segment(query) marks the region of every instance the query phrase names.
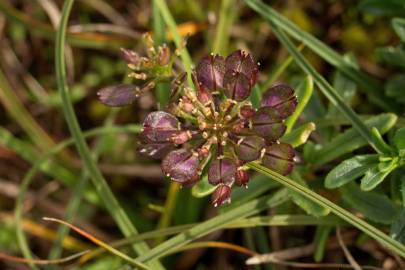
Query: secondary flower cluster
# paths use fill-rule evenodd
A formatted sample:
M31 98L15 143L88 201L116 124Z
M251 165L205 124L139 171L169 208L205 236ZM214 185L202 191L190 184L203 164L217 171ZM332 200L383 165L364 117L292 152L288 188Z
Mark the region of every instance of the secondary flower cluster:
M208 173L208 180L210 184L217 186L212 196L212 203L216 206L230 201L231 188L234 184L238 186L247 186L250 178L243 165L247 162L258 160L265 166L285 175L292 170L294 162L294 150L292 146L278 141L285 131L284 119L291 115L295 109L297 102L293 89L286 85L281 84L272 87L265 92L259 109L255 109L248 100L252 89L256 82L258 73L258 64L254 62L252 56L238 49L226 58L218 55L210 55L202 59L193 74L195 90L182 84L178 80L172 96L178 96L177 101L170 104L166 111L151 112L145 119L140 137L141 145L140 152L147 156L155 158L163 158L162 169L166 176L184 186L191 186L200 181L202 173Z
M172 54L168 46L165 44L156 48L153 40L149 34L145 34L143 37L146 47L147 57L140 56L136 51L121 48L121 55L130 70L129 76L140 82L141 86L130 84L122 84L109 86L102 89L97 93L101 102L109 106L124 106L129 105L138 97L144 93L155 88L156 83L163 81L170 81L172 77L172 68L175 57L176 54Z

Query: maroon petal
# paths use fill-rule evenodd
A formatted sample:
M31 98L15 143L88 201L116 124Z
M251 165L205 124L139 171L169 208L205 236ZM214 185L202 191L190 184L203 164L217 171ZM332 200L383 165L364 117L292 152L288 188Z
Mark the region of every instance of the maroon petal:
M242 169L238 169L235 176L235 184L238 186L243 186L247 187L247 185L250 179L248 172Z
M147 157L157 159L161 159L165 157L168 153L174 149L174 145L170 143L141 143L141 144L138 149L139 152L143 155Z
M138 65L140 61L140 57L141 58L138 53L135 52L135 51L123 48L121 48L121 57L129 64Z
M265 141L262 137L256 136L249 136L240 140L235 148L235 151L239 159L240 159L247 162L259 159L262 150L265 146Z
M129 105L136 99L136 94L135 94L137 87L133 85L127 84L120 84L118 85L110 86L100 89L97 93L99 100L104 104L108 106L117 107Z
M227 158L222 158L224 159L217 159L212 162L209 169L208 174L208 180L210 184L215 185L219 184L220 183L230 185L234 182L235 178L236 168L236 164L231 159Z
M280 116L284 119L291 115L294 112L297 105L297 99L295 95L294 90L289 86L285 84L281 84L270 87L264 94L261 102L261 106L264 107L268 106L275 108L279 112Z
M255 114L252 118L251 123L252 121L252 129L255 133L263 138L268 141L274 141L278 139L285 133L286 127L283 123L283 121L279 114L277 110L271 107L261 107Z
M162 111L152 112L152 113L148 114L144 121L143 125L143 129L140 135L140 139L145 142L165 142L169 141L172 137L180 132L179 127L179 122L176 117L168 113Z
M210 55L205 57L204 57L196 68L197 78L200 83L207 88L212 91L217 91L222 88L223 84L223 78L225 71L225 62L223 57L218 55Z
M294 164L294 159L295 153L293 148L290 144L281 143L279 144L273 144L267 147L264 155L262 159L263 165L283 175L288 175L293 168Z
M252 105L246 104L248 105L243 105L240 109L240 115L245 119L250 119L255 113L256 112Z
M243 73L230 70L228 70L225 74L223 82L224 88L224 92L227 97L237 101L242 101L249 97L251 90L251 85L247 76L246 77Z
M240 50L237 50L228 56L225 61L226 63L226 71L230 70L244 74L248 79L251 87L256 83L258 71L258 65L254 60L252 56L244 51Z
M162 164L162 172L169 177L174 181L184 184L190 183L190 182L195 182L196 177L198 177L198 173L199 161L198 157L190 152L184 149L178 149L180 150L175 150L171 152L163 159Z
M212 200L212 204L216 207L221 205L225 203L230 203L231 199L231 187L227 185L221 184L215 189L215 190L212 195L211 200Z

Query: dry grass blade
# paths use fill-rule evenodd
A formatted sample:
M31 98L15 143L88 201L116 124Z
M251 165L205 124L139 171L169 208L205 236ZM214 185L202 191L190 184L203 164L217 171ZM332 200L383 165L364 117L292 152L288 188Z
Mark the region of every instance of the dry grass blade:
M352 267L356 270L360 270L362 269L351 254L347 247L342 239L340 229L338 226L336 229L336 236L338 240L338 242L345 255L346 258Z
M146 270L150 269L148 266L133 259L127 255L112 247L106 243L98 239L92 235L81 229L69 223L59 219L54 218L44 217L43 219L47 221L55 222L67 226L74 231L78 233L92 242L101 247L105 249L114 255L118 256L119 257L131 264L139 268L140 269L146 269Z
M14 256L10 255L0 252L0 260L10 261L27 264L27 263L39 265L40 265L63 264L74 260L82 256L88 252L90 251L86 250L72 255L64 258L52 260L34 259L28 259Z

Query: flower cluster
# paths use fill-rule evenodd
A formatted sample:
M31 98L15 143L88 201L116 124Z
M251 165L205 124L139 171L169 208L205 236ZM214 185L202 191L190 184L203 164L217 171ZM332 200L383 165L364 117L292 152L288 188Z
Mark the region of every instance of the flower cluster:
M138 84L123 84L108 86L98 91L99 100L103 103L108 106L116 107L130 105L137 97L146 92L155 88L157 82L170 81L172 78L172 68L176 53L174 55L166 44L156 47L153 40L149 34L145 34L143 38L146 45L146 57L142 57L136 52L132 50L121 48L121 55L130 70L129 76L138 81ZM138 86L139 83L142 86Z
M200 181L202 174L207 173L209 183L217 187L212 196L212 203L216 206L230 201L231 187L235 185L240 186L248 186L249 176L243 165L248 162L258 160L265 166L284 175L288 174L293 168L295 152L292 146L278 141L285 131L284 120L293 113L297 104L297 100L292 88L283 84L273 86L264 93L259 109L254 108L248 99L258 77L258 65L254 60L251 55L241 50L237 50L225 58L218 55L210 55L203 58L193 73L193 78L195 90L176 79L172 95L173 102L168 105L166 111L158 111L150 113L144 121L142 131L140 135L140 153L153 158L163 159L162 164L162 169L166 176L184 186L191 186Z

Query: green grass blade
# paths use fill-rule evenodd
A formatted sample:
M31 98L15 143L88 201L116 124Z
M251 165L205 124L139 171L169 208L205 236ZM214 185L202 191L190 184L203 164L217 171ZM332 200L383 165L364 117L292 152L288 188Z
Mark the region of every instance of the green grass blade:
M279 40L285 47L290 53L298 65L309 75L313 77L314 81L318 86L323 93L329 100L332 104L338 108L342 114L346 116L351 122L353 126L368 142L377 152L382 153L389 154L391 153L386 153L386 149L380 147L380 144L376 143L374 138L372 135L370 130L357 115L343 100L339 95L333 88L312 66L305 58L295 47L285 33L280 30L278 26L274 23L272 17L266 17L269 21L272 26L273 32Z
M282 190L269 196L262 197L251 201L239 207L217 216L207 221L200 223L192 228L183 232L155 247L148 252L138 257L139 261L144 262L150 261L150 260L162 257L174 250L184 245L217 229L241 218L253 215L263 210L280 204L286 200L286 190Z
M43 164L49 160L52 156L56 155L67 147L74 144L75 140L72 138L64 141L58 144L34 163L34 164L24 177L21 183L18 195L16 199L15 210L15 214L16 230L18 243L23 254L25 258L29 259L33 257L29 248L28 242L22 227L22 211L23 201L26 193L34 177ZM97 135L107 133L130 132L140 133L141 127L137 125L127 125L129 126L117 127L111 127L99 128L88 131L83 134L86 137L96 136Z
M180 56L184 66L184 68L187 73L188 84L192 87L193 86L193 82L191 76L192 61L190 56L187 50L183 45L183 41L177 29L177 25L173 17L170 12L169 8L164 0L154 0L157 7L170 31L171 31L175 43L177 48L181 50L180 52Z
M399 255L405 258L405 246L390 237L367 222L359 218L348 211L337 205L327 199L307 188L290 179L275 172L261 165L256 162L252 162L247 165L251 168L263 174L285 186L290 189L302 195L320 205L328 209L333 213L348 223L352 225L368 235L389 249L395 252Z
M216 30L216 32L213 44L213 53L217 53L221 55L226 55L228 51L228 47L230 31L230 28L234 19L235 19L237 11L235 8L235 4L236 4L234 0L222 0L219 15L219 21Z
M328 46L310 34L302 30L297 26L268 5L264 4L261 0L245 0L246 4L265 18L297 40L303 43L330 64L336 67L343 73L361 86L374 104L378 105L386 110L397 112L402 110L398 104L393 99L387 98L384 94L383 87L376 81L369 76L355 68L353 65L344 60L344 58Z
M55 49L55 65L58 88L63 104L62 108L71 133L78 151L83 160L86 167L92 177L93 183L97 190L107 209L124 235L127 237L138 233L137 229L134 226L127 215L122 208L93 160L89 149L85 141L71 102L66 77L66 70L64 54L66 35L66 30L69 16L74 0L66 0L63 7L60 23L57 31ZM138 254L142 254L150 250L146 243L142 242L133 245L134 249ZM150 263L156 269L161 269L164 267L157 261Z

